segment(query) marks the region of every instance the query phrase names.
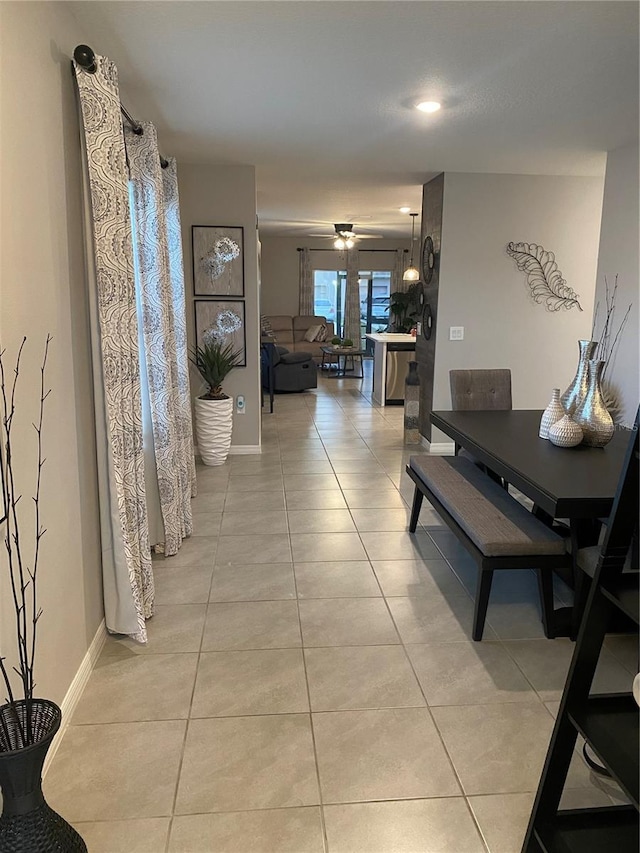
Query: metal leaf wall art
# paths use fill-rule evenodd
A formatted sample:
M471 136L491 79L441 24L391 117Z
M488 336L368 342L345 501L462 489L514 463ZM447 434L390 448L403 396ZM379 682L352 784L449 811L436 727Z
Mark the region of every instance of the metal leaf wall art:
M568 310L575 306L581 311L583 310L579 302L579 295L572 290L567 284L556 264L554 253L546 251L541 245L520 242L516 243L510 242L507 246L506 251L516 262L518 269L526 273L527 281L532 299L539 304L544 304L547 309L552 312L563 310Z

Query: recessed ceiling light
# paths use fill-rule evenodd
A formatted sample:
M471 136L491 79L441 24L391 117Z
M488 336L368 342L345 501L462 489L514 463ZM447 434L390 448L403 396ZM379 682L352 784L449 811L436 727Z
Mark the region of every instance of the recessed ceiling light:
M407 206L402 206L404 207L400 207L399 210L401 213L405 214L409 213L411 208Z
M416 108L421 111L428 113L432 113L438 111L441 107L441 103L434 101L427 101L416 104Z

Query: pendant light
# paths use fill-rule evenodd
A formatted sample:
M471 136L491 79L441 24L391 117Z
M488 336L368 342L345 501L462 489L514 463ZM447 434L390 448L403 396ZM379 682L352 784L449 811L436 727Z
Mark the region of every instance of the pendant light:
M417 217L418 213L411 213L412 221L411 252L409 266L403 271L403 281L415 282L419 280L420 276L418 269L414 265L413 258L415 231L415 218Z

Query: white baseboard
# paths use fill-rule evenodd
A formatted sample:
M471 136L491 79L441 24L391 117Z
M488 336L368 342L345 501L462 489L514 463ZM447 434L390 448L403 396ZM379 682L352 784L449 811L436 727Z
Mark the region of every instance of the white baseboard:
M260 454L262 453L262 445L231 445L229 451L229 455L237 455ZM200 456L198 447L194 445L194 455L196 459L200 459Z
M107 636L106 625L103 619L61 704L62 718L62 724L49 749L43 771L44 777L57 751L69 721L76 707L106 640Z
M455 442L430 442L424 437L422 437L422 443L428 450L431 455L454 455L455 449Z

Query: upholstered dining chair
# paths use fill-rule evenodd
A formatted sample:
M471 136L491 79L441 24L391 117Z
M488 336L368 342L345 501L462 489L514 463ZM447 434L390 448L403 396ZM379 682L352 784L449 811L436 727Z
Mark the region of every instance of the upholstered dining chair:
M510 369L458 369L449 371L452 411L486 410L502 411L512 409L511 374ZM467 450L461 450L456 443L455 448L455 455L462 454L484 470L494 479L502 484L504 488L508 488L508 484L497 475L478 462Z
M452 411L473 410L508 410L512 409L511 373L509 369L464 369L449 371Z

